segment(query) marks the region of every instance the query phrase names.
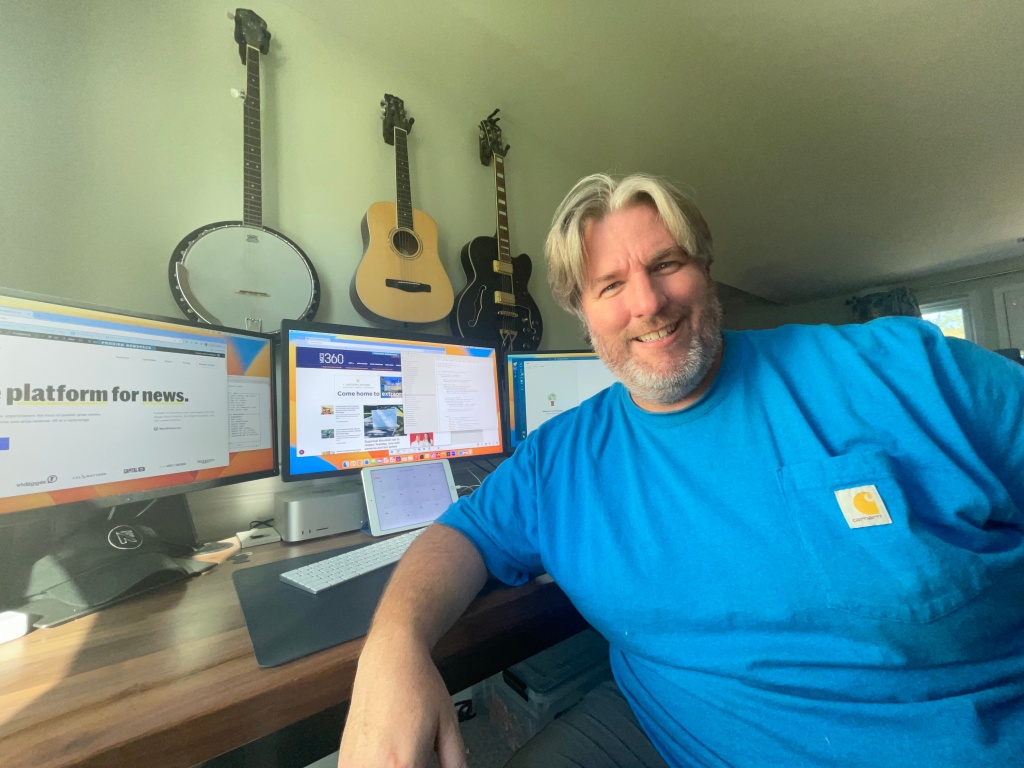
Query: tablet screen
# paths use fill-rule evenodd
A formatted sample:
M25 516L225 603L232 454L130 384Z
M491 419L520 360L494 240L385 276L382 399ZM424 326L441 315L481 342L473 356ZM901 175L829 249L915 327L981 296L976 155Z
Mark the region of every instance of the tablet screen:
M363 469L365 486L368 475L367 501L372 531L376 536L426 525L438 518L456 498L447 462L440 462L390 466Z

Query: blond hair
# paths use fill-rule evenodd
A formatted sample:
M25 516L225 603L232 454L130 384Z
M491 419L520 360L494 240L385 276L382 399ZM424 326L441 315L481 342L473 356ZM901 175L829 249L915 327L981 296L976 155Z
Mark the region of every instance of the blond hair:
M646 174L634 174L618 179L606 174L594 174L581 179L572 189L556 211L545 245L549 284L555 298L563 309L582 317L581 294L586 275L584 236L587 226L611 213L641 204L652 205L679 245L692 257L707 267L713 260L713 245L710 229L695 203L666 181Z

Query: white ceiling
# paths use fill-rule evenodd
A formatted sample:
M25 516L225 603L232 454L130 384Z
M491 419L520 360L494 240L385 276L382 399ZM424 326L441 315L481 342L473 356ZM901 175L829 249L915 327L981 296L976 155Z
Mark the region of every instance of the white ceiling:
M717 279L764 297L789 302L821 297L1024 253L1024 143L1024 3L1019 0L787 0L763 2L716 0L610 2L571 0L399 0L351 2L285 0L316 20L335 27L344 44L388 53L453 93L492 92L498 105L515 101L515 125L527 126L589 171L648 171L672 178L697 199L717 236Z

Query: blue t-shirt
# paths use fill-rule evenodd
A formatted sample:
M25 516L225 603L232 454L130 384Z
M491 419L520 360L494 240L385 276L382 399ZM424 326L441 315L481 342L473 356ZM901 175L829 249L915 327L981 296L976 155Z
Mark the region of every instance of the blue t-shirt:
M619 383L538 429L473 495L453 506L440 521L464 533L477 547L490 571L510 585L547 570L587 620L609 640L615 677L652 741L672 766L1007 766L1024 760L1024 368L964 341L946 339L924 322L900 318L847 327L789 326L771 331L726 332L721 370L704 398L685 410L662 414L642 411Z

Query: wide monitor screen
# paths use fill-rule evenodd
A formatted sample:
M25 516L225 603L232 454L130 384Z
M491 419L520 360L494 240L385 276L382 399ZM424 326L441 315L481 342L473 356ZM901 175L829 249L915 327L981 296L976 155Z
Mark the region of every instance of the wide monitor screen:
M0 514L75 503L107 506L277 474L272 338L266 335L66 303L62 300L1 291L0 304Z
M613 384L617 380L595 353L586 351L511 352L506 356L507 374L506 378L509 419L509 448L514 449L532 432L549 419L577 406L584 400Z
M500 414L497 349L464 339L287 320L283 325L286 407L282 477L286 481L324 477L372 466L442 459L458 459L500 454L504 451Z

